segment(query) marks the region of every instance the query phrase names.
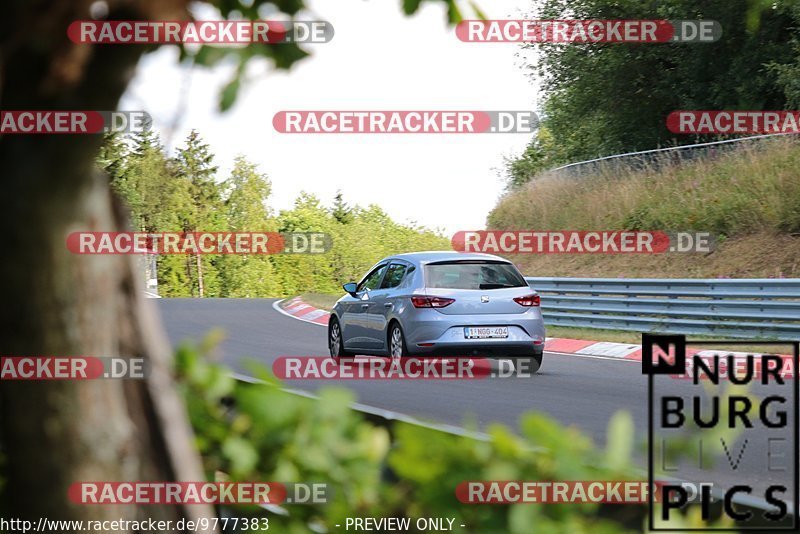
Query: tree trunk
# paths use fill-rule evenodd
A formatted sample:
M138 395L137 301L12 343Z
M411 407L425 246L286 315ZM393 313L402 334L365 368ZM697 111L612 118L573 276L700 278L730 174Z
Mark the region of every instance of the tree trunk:
M198 282L198 289L199 297L202 298L204 297L203 273L202 268L202 262L200 254L195 255L196 261L197 272Z
M142 282L130 256L73 256L64 246L67 233L77 230L114 231L123 227L125 216L112 199L106 177L94 170L94 158L101 141L99 135L7 135L0 137L0 165L5 203L0 215L5 232L0 270L4 304L0 309L0 354L7 356L73 355L146 357L151 372L146 380L120 380L0 382L0 437L8 466L6 494L10 516L28 519L167 519L209 517L214 513L210 506L91 506L70 504L66 488L79 481L203 480L204 476L181 399L176 395L170 375L170 352L151 302L145 301ZM11 2L0 22L0 62L2 109L56 110L61 109L114 110L142 51L142 46L77 46L68 41L65 30L72 20L88 19L88 2L56 1L44 9L36 2ZM141 4L161 12L121 12L116 7L137 4L111 1L109 19L180 18L184 1Z

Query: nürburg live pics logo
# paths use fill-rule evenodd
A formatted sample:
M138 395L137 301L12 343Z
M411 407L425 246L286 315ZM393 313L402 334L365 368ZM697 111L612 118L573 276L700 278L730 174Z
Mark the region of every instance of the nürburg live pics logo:
M683 335L642 335L642 370L648 381L648 474L651 491L649 497L649 528L653 531L796 531L798 502L798 342L732 341L687 341ZM688 507L699 508L699 519L687 520ZM754 354L754 347L764 351Z

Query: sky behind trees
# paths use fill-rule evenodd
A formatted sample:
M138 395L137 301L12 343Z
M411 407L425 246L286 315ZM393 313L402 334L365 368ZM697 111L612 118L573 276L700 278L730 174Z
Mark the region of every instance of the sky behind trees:
M240 153L261 166L273 182L273 205L278 209L289 208L300 190L314 191L328 204L340 188L347 199L362 206L376 201L398 222L414 221L430 227L443 227L448 234L459 230L483 228L486 216L506 184L500 173L504 156L520 154L530 140L531 134L420 135L291 135L275 133L271 123L273 115L280 110L305 109L534 110L536 91L520 66L519 45L468 43L458 41L454 29L446 25L445 9L437 3L423 3L417 15L403 17L399 2L351 0L321 1L308 2L316 18L328 20L336 28L332 42L305 46L313 53L288 72L277 73L261 61L249 74L250 80L229 112L221 115L215 111L220 91L230 78L232 67L188 71L178 66L176 47L165 47L144 58L119 108L148 110L169 149L174 149L192 129L197 129L219 157L224 172L229 171L235 156ZM507 0L479 3L488 17L496 18L515 16L532 5L531 0ZM213 17L213 12L196 12L198 19ZM404 185L387 191L387 183Z

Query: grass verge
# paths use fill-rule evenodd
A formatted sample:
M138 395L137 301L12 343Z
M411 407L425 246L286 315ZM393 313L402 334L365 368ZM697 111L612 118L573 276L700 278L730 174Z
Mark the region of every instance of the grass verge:
M800 277L800 144L788 137L757 144L715 157L678 164L663 161L660 165L636 169L609 168L579 179L541 178L505 195L488 217L488 229L585 230L649 230L710 232L720 238L717 250L710 254L588 254L516 255L511 257L528 276L611 277L769 278Z
M304 302L317 308L329 311L341 296L340 295L312 292L300 294L300 297Z

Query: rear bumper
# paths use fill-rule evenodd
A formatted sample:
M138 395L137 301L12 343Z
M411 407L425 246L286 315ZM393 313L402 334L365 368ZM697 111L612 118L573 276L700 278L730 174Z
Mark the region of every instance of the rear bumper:
M535 308L524 313L516 314L459 315L445 315L435 310L420 309L400 319L405 332L407 349L410 353L418 355L453 356L479 356L494 357L517 356L531 356L543 353L545 330L539 309ZM464 338L464 328L476 326L508 326L508 338L470 339Z
M484 340L477 340L481 343L462 343L452 342L436 343L432 346L422 346L408 347L409 352L416 356L439 356L462 357L470 356L495 358L512 357L525 357L538 356L543 353L543 345L534 345L533 342L523 343L516 342L510 343L503 343L498 340L488 343Z

